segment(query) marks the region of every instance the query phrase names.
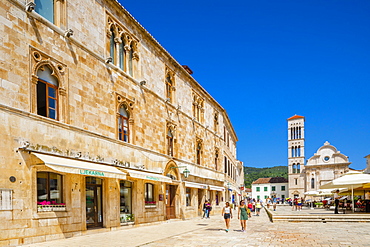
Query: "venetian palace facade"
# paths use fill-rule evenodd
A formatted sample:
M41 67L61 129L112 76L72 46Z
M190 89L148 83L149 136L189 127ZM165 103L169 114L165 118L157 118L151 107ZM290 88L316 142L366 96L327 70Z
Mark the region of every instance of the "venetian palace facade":
M2 37L0 41L1 64L0 71L0 163L1 167L0 184L0 245L16 245L74 236L93 228L112 230L127 225L153 222L176 218L181 219L197 217L202 213L202 205L205 199L210 199L213 207L212 213L219 214L225 200L238 200L243 179L243 164L236 159L236 149L237 137L225 109L192 77L190 67L180 65L116 0L91 1L47 0L1 0L0 11Z

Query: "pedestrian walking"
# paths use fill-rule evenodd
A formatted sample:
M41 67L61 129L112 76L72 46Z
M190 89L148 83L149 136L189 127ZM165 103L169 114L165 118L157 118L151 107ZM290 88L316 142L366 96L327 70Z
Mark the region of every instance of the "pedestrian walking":
M302 210L302 203L303 199L299 197L297 199L297 210L300 211Z
M275 198L277 197L273 198L273 210L276 211L277 203L277 198Z
M248 220L248 216L247 211L248 209L246 205L245 204L244 200L241 200L240 203L238 210L238 219L240 219L241 226L242 228L242 232L245 232L246 228L246 220Z
M335 210L334 213L336 214L340 213L338 212L339 202L339 198L340 198L339 194L339 190L335 190L337 191L334 193L335 206Z
M268 210L270 208L271 202L271 198L267 198L266 200L267 208Z
M209 215L212 208L210 203L209 200L206 200L203 205L203 214L202 218L209 218Z
M232 212L229 202L226 202L226 204L224 208L222 210L222 216L223 216L225 221L226 227L225 231L228 232L230 227L230 219L232 219Z
M255 207L256 209L256 216L259 216L260 215L260 211L262 207L262 200L257 199Z
M249 198L248 203L248 217L250 218L251 217L251 213L253 209L253 205L251 200Z

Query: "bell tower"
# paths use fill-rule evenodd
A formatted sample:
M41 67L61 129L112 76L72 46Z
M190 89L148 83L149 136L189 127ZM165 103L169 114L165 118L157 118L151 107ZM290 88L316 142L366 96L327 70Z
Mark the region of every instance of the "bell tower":
M296 197L303 197L306 190L305 185L305 173L304 169L305 161L305 157L304 146L305 142L304 127L305 118L302 116L295 115L287 119L288 125L288 170L289 192L289 197L293 198Z

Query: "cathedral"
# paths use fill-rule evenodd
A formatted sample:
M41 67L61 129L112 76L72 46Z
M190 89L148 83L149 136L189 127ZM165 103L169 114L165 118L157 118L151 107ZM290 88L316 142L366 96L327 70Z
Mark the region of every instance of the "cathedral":
M317 150L315 154L306 161L305 158L305 130L304 126L305 118L302 116L295 115L287 119L288 125L288 165L289 197L303 197L305 192L318 190L321 186L337 178L351 170L349 167L350 163L347 156L338 151L336 147L327 142Z

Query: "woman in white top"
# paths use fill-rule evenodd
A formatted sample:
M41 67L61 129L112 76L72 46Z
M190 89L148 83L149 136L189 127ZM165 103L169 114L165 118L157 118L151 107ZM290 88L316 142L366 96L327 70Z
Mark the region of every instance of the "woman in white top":
M230 217L231 219L232 217L232 212L229 202L226 202L226 206L222 209L222 216L224 217L226 226L226 232L230 231L229 230Z

